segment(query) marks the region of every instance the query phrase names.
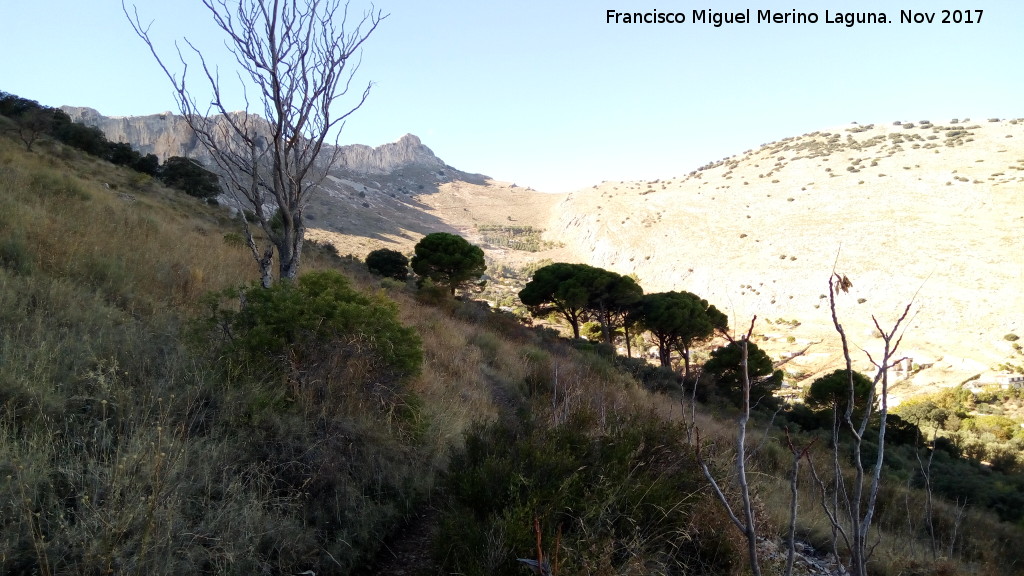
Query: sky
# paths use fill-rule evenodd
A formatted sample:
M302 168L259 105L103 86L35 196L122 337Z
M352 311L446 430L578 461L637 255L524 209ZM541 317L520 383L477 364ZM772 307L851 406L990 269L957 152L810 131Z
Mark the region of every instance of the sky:
M1024 116L1024 73L1024 1L972 0L946 3L918 0L900 2L769 0L711 2L667 0L471 1L378 0L373 7L389 15L365 43L354 86L374 83L369 100L347 122L339 142L378 146L412 132L450 166L549 192L564 192L611 180L650 180L686 174L702 165L783 138L849 124ZM0 22L5 23L0 62L0 89L51 106L89 106L108 116L144 115L176 110L170 83L128 23L118 0L0 0ZM137 0L133 5L153 35L157 51L178 71L174 41L186 37L217 61L223 77L234 78L235 63L217 59L224 38L199 0ZM684 13L683 24L608 24L607 11ZM818 16L817 24L756 23L758 10L810 12ZM721 25L693 22L693 11L750 12L754 22ZM883 12L892 23L847 25L825 21L850 12ZM982 12L979 23L942 24L943 7ZM933 23L899 23L901 10L935 14ZM361 16L371 3L349 0L351 17Z

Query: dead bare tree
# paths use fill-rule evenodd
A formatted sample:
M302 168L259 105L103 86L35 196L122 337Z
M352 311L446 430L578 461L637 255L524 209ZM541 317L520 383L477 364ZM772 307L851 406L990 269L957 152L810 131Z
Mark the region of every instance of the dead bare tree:
M743 383L743 397L742 410L737 423L736 481L740 492L743 520L739 518L711 471L702 453L699 430L695 428L696 434L695 452L698 463L705 477L733 523L745 535L748 546L748 555L753 576L760 576L761 572L757 548L757 533L756 522L753 511L753 502L746 469L747 452L746 445L746 430L751 410L750 397L751 385L748 362L748 343L753 331L756 317L752 318L748 332L740 338L741 360L741 368ZM736 341L726 333L726 337L732 342Z
M787 556L783 575L788 576L792 574L795 560L797 520L798 518L799 490L799 464L802 459L809 459L809 452L816 439L812 440L802 447L795 446L790 435L789 428L785 427L785 431L787 447L793 458L791 467L790 482L790 514L787 538Z
M933 491L931 469L935 451L938 427L933 432L930 444L928 447L929 453L926 465L922 460L919 451L915 450L915 454L924 483L923 487L925 492L925 521L928 531L931 548L932 560L937 562L938 556L938 546L934 524L933 499Z
M838 318L836 307L836 297L840 291L848 292L853 283L845 276L834 272L829 281L829 299L833 325L840 337L848 378L849 398L843 415L834 408L833 429L833 474L831 486L827 486L818 474L811 461L811 471L821 490L821 504L831 524L833 536L833 551L838 559L838 545L840 538L849 555L849 571L854 576L867 576L867 565L873 548L868 539L875 511L885 453L885 437L888 412L888 370L904 359L894 359L902 339L900 328L909 315L913 299L907 305L890 330L884 331L876 317L872 318L877 333L883 342L883 350L879 361L863 350L876 371L859 423L855 423L853 415L856 398L853 367L847 335ZM865 468L862 449L875 408L876 396L879 401L877 443L874 466L870 469ZM847 486L840 456L843 449L840 434L841 429L849 433L851 457L854 473L851 485Z
M358 51L386 16L372 7L351 27L348 18L348 3L334 0L202 0L216 24L226 35L225 45L239 67L237 75L242 86L245 109L233 113L225 101L219 71L189 39L184 39L187 50L175 44L182 67L180 77L170 70L156 50L149 31L152 24L142 25L137 9L121 6L133 29L142 38L172 84L180 112L219 169L229 192L243 208L251 210L264 234L267 243L257 242L246 220L242 219L248 245L259 267L263 286L272 284L272 261L276 249L279 278L293 278L298 274L305 232L303 211L311 192L321 184L339 155L338 139L345 120L365 103L371 87L369 83L352 105L340 113L336 110L348 93L359 64ZM187 52L197 59L211 91L211 103L202 106L189 85ZM263 117L250 110L249 91L255 88Z

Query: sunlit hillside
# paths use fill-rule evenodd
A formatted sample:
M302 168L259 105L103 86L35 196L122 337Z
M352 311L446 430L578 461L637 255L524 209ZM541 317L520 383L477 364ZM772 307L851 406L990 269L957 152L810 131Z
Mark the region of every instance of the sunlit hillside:
M579 260L623 273L635 273L649 290L687 290L699 293L740 321L756 314L765 321L758 330L761 340L777 359L807 350L787 366L793 378L805 383L836 366L842 355L827 339L832 327L824 299L832 269L848 276L853 284L846 320L859 345L877 354L871 318L892 319L912 300L918 310L907 332L903 350L917 369L895 391L901 397L926 388L956 386L973 377L992 384L1008 368L1024 366L1024 360L1003 336L1024 333L1024 258L1021 250L1024 227L1024 121L967 118L866 125L855 124L783 139L711 163L678 178L644 182L607 182L570 194L552 211L550 239L564 243ZM866 357L857 354L858 368L868 369Z

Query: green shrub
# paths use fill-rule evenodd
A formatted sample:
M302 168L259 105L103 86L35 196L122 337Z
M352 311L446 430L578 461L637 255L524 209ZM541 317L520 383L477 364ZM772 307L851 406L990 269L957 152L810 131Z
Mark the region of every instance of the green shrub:
M192 196L205 199L215 197L221 193L221 189L217 175L206 169L198 160L175 156L167 159L162 166L157 177L168 186L181 190Z
M448 501L442 521L436 556L444 572L470 575L520 576L525 570L515 559L536 556L534 523L537 519L546 554L553 557L557 540L561 576L625 573L643 566L646 573L724 574L733 570L738 554L728 537L731 526L711 527L696 518L698 509L707 502L704 483L690 450L683 448L684 433L681 427L648 417L632 416L603 433L595 431L595 418L578 413L568 422L551 430L526 424L524 431L502 426L480 427L467 437L465 451L455 457L444 485Z
M197 324L200 346L213 345L214 353L224 356L228 362L248 367L256 373L284 377L294 387L361 381L376 386L387 385L418 372L422 361L421 340L413 329L402 326L398 318L396 305L382 296L370 296L356 291L340 273L328 270L307 273L294 282L282 281L265 290L258 285L216 293L207 297L208 314Z
M0 268L5 268L15 273L24 275L30 273L32 268L32 256L25 244L24 240L17 236L13 236L0 240Z
M702 378L697 390L698 398L705 401L714 396L721 397L736 406L743 406L742 344L738 340L718 348L712 351L709 360L704 364ZM773 369L773 364L769 356L754 343L748 342L748 365L750 384L750 403L770 408L778 404L778 400L774 396L774 392L780 388L783 380L783 371ZM780 323L786 322L780 318Z
M400 281L404 281L408 278L409 272L409 261L407 257L401 253L397 251L389 249L377 249L368 254L365 261L369 271L375 274Z
M661 392L679 391L681 383L681 376L671 368L653 365L642 358L629 358L622 356L615 356L614 365L620 370L630 375L648 390Z

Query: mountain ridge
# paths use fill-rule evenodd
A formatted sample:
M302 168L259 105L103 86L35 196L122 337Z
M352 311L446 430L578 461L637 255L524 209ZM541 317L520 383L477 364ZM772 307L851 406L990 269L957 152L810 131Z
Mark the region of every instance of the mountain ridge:
M110 140L130 143L144 154L153 153L162 161L172 156L183 156L195 158L210 164L209 155L192 133L183 116L170 112L140 116L106 116L90 107L61 106L73 121L100 128ZM386 174L411 164L427 168L445 169L446 164L415 135L405 134L396 141L373 147L360 144L340 145L341 151L338 168L362 174Z

